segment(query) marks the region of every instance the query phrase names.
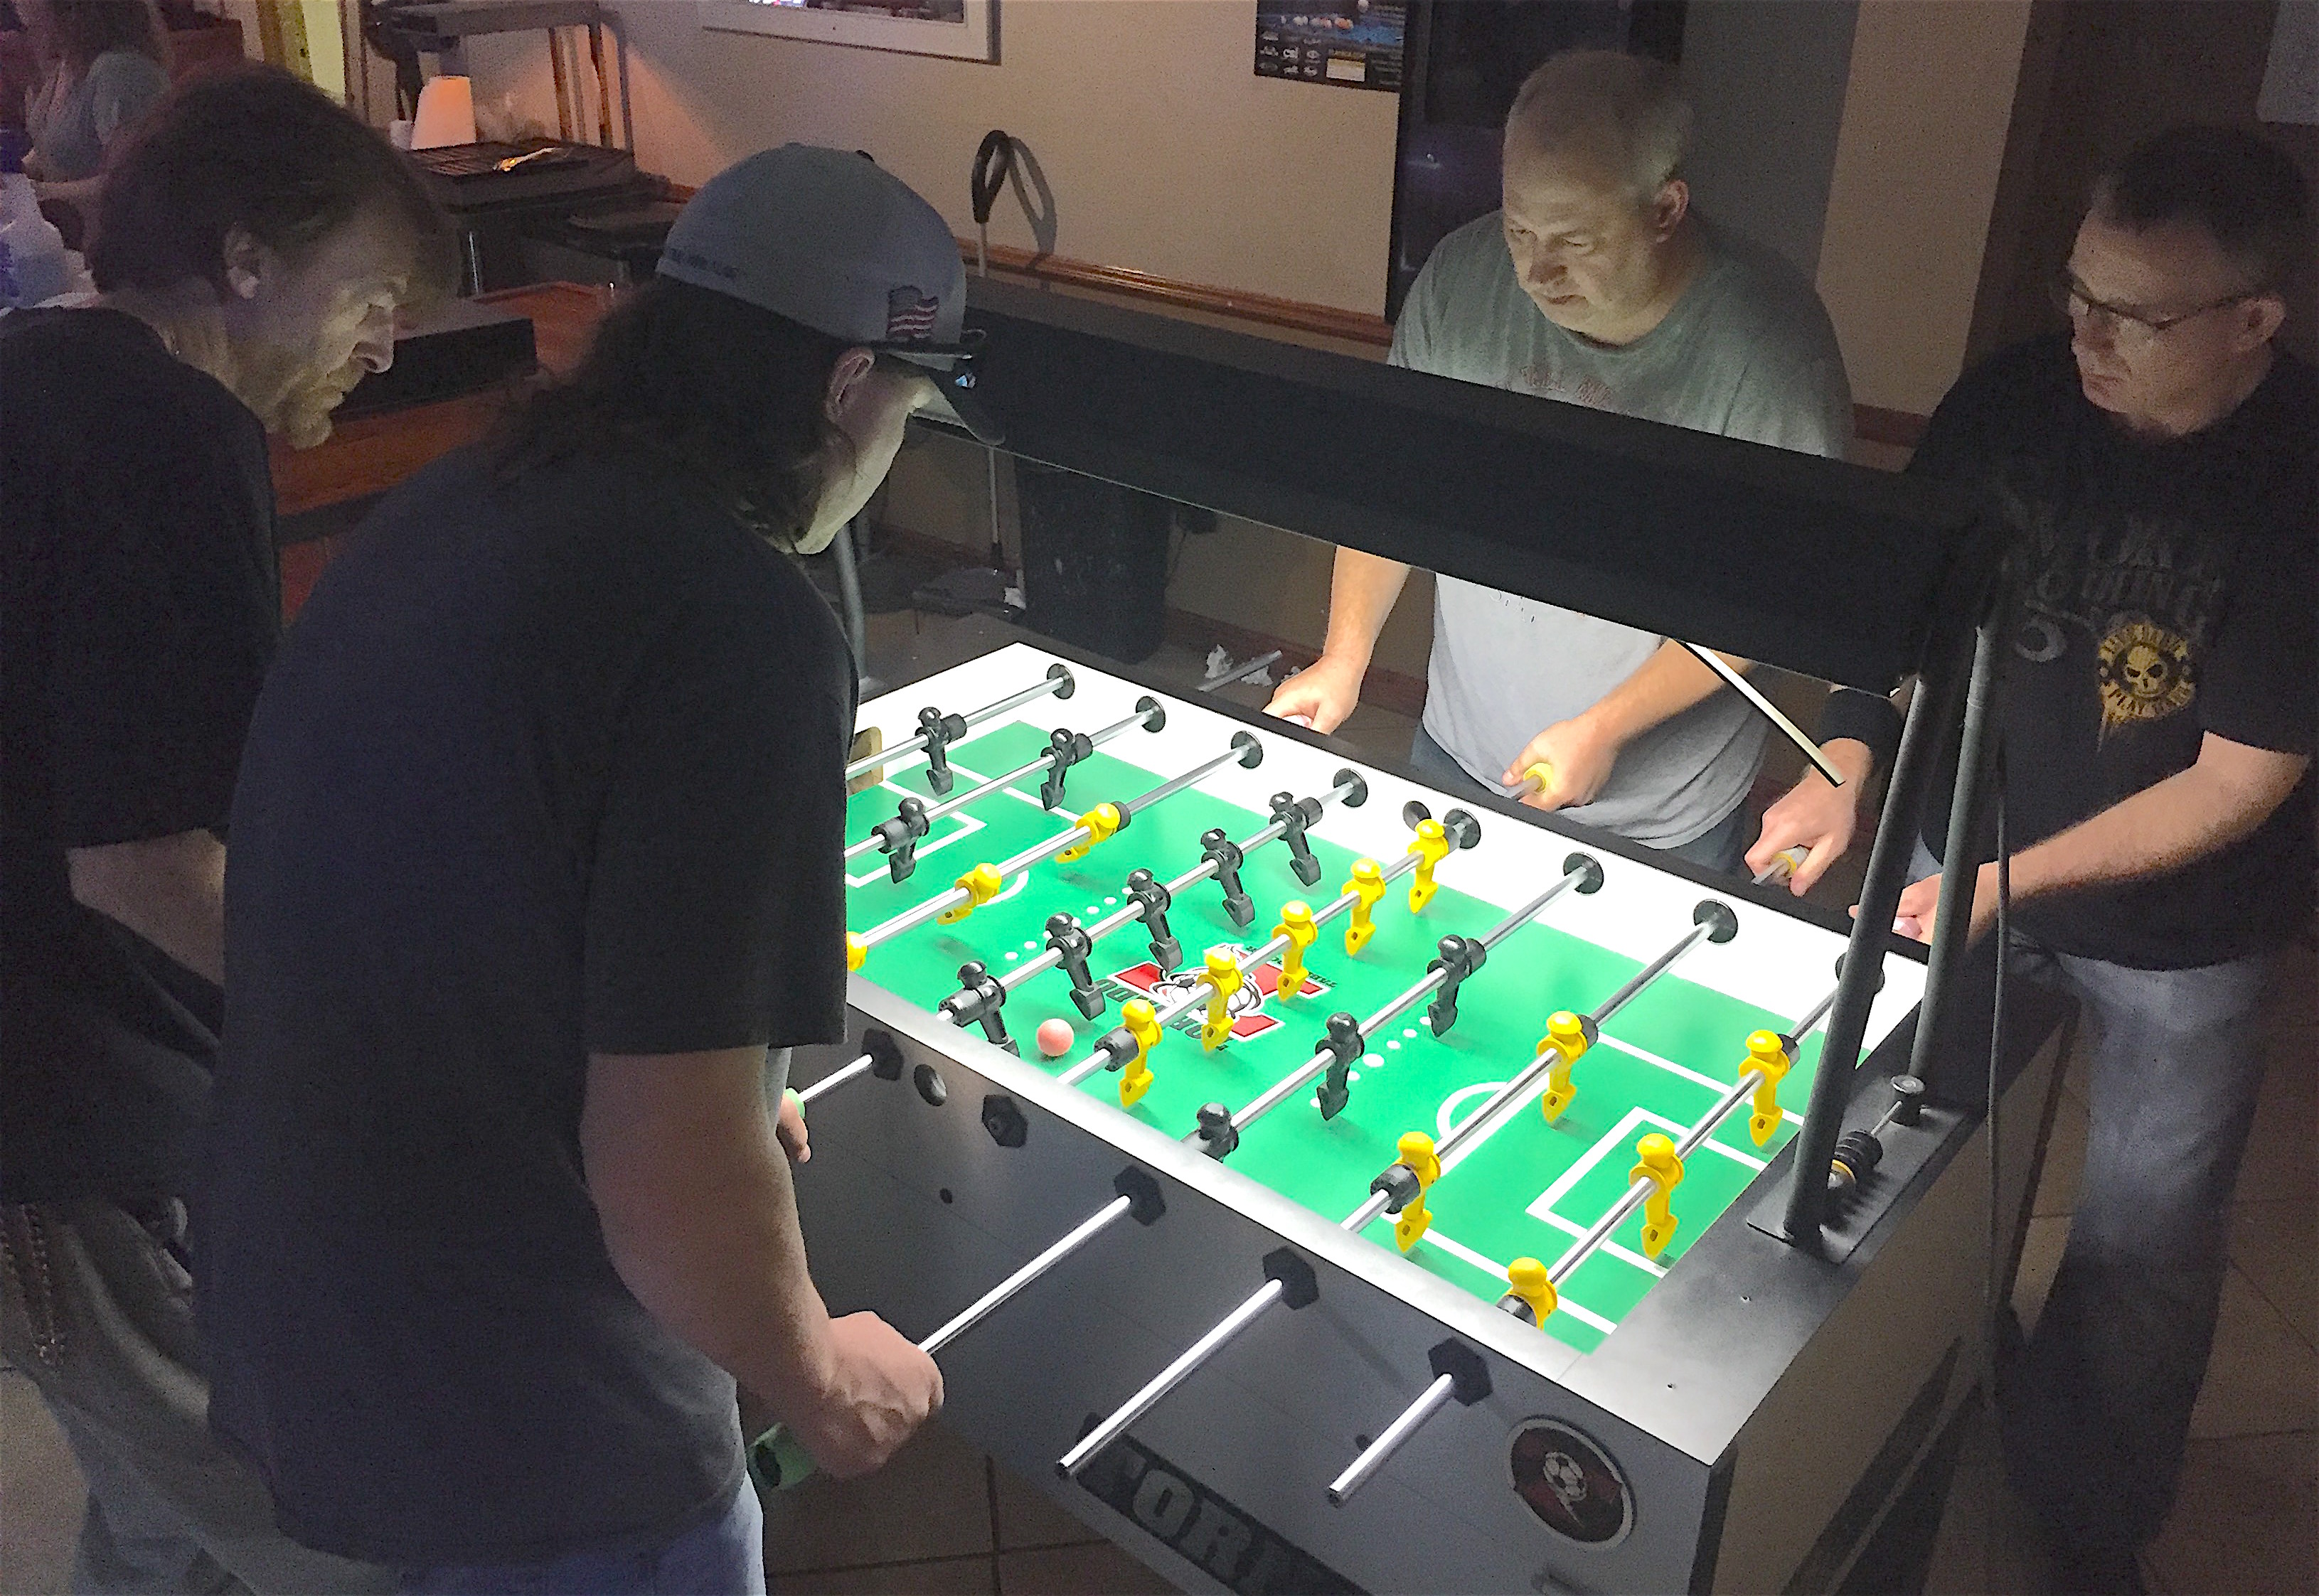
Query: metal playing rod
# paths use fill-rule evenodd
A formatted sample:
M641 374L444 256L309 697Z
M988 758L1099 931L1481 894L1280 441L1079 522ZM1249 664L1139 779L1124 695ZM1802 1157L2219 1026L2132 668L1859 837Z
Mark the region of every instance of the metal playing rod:
M1457 1150L1467 1142L1485 1139L1519 1107L1518 1099L1551 1070L1561 1056L1549 1049L1538 1054L1529 1065L1489 1096L1482 1106L1459 1123L1435 1147L1435 1156L1442 1162L1445 1173ZM1704 919L1647 965L1585 1018L1590 1038L1598 1033L1600 1027L1662 976L1680 958L1713 933L1717 922ZM1356 1213L1360 1223L1347 1225L1357 1231L1387 1211L1394 1200L1390 1191L1376 1191ZM1698 911L1703 913L1713 900L1706 900Z
M871 1054L865 1053L809 1086L798 1090L797 1096L800 1105L809 1105L816 1100L868 1072L874 1062Z
M1284 1284L1276 1277L1261 1287L1092 1430L1059 1461L1059 1469L1071 1474L1250 1325L1285 1293ZM1639 972L1596 1011L1604 1019L1629 1002L1677 959L1717 929L1717 919L1703 919L1692 932ZM1340 1223L1339 1229L1356 1235L1382 1212L1389 1195L1375 1192ZM1575 868L1511 922L1515 926L1524 923L1561 890L1590 872ZM1381 1023L1401 1010L1395 1007L1371 1023ZM1458 1128L1465 1131L1481 1118L1477 1114ZM1446 1154L1454 1143L1455 1132L1440 1149ZM1321 1050L1322 1068L1333 1056L1324 1049ZM1513 1083L1492 1099L1500 1103ZM1511 932L1511 924L1500 928L1500 937Z
M1286 1290L1282 1280L1270 1279L1184 1352L1125 1403L1093 1429L1058 1461L1058 1470L1067 1476L1076 1473L1188 1376L1257 1321Z
M1057 1464L1060 1473L1071 1475L1251 1325L1286 1294L1287 1284L1277 1275L1254 1292L1221 1321L1207 1331L1124 1403L1087 1432ZM1361 1217L1367 1204L1340 1222L1339 1229L1355 1234L1367 1221Z
M1143 793L1118 802L1116 807L1126 816L1135 815L1187 789L1224 764L1236 762L1250 769L1261 762L1262 748L1251 733L1235 733L1228 751Z
M1238 762L1251 764L1259 762L1247 758L1251 752L1261 755L1261 747L1248 733L1236 734L1233 747L1136 798L1118 801L1113 806L1127 817L1188 788L1224 764ZM973 895L962 887L954 887L862 933L858 943L866 951L951 909L974 901ZM1025 849L990 869L1001 880L1063 852L1083 841L1096 840L1093 828L1084 822Z
M1265 1116L1328 1068L1337 1055L1325 1044L1304 1065L1281 1078L1252 1102L1231 1116L1229 1126L1232 1132L1242 1131ZM1565 892L1599 869L1590 859L1584 867L1572 869L1521 909L1504 918L1479 939L1484 948L1493 948ZM1357 1029L1365 1038L1439 987L1449 974L1447 965L1436 968L1363 1021Z
M1326 1492L1331 1504L1340 1505L1371 1478L1410 1437L1446 1404L1454 1391L1455 1377L1445 1374L1438 1378L1349 1463ZM1635 1181L1600 1221L1575 1241L1548 1271L1548 1282L1558 1287L1657 1188L1657 1178L1647 1175ZM1677 1159L1689 1158L1732 1112L1751 1098L1763 1079L1760 1069L1746 1070L1701 1120L1686 1131L1674 1148ZM1835 1003L1833 989L1798 1021L1789 1036L1791 1047L1816 1027ZM1464 1123L1473 1124L1478 1114Z
M1445 1374L1437 1377L1426 1390L1383 1430L1368 1447L1357 1455L1328 1488L1325 1494L1332 1505L1340 1505L1359 1489L1410 1438L1451 1400L1456 1386L1455 1375Z
M1145 1225L1154 1224L1166 1210L1157 1184L1144 1172L1131 1166L1114 1181L1120 1194L916 1345L932 1357L1042 1276L1075 1254L1122 1217L1133 1217ZM776 1424L750 1443L751 1469L777 1487L801 1479L812 1472L813 1464L783 1425Z
M1010 992L1036 976L1056 967L1061 957L1060 951L1051 947L1035 957L1023 961L998 978L1002 987ZM1141 905L1132 901L1084 927L1091 943L1099 942L1114 932L1138 919L1142 912ZM1163 890L1169 898L1214 875L1219 868L1215 858L1208 858L1164 885ZM1234 845L1244 856L1286 834L1286 823L1276 821ZM1366 783L1349 771L1340 781L1317 798L1322 806L1365 789Z
M1135 1200L1123 1194L1097 1211L918 1343L920 1349L932 1357L1132 1210Z
M1069 699L1076 685L1068 667L1059 663L1051 666L1047 676L1033 686L961 716L965 726L971 727L1052 693ZM882 751L848 764L844 779L849 781L867 771L889 764L924 748L926 739L924 732Z
M1647 1175L1633 1182L1600 1221L1575 1241L1548 1271L1548 1283L1559 1286L1658 1187L1657 1178ZM1760 1071L1749 1069L1675 1144L1677 1159L1688 1159L1730 1114L1750 1098L1763 1078ZM1791 1032L1797 1044L1818 1024L1834 1004L1833 990Z
M923 818L929 823L969 806L997 790L1053 764L1059 752L1051 746L1024 764L924 808ZM1089 746L1100 747L1133 727L1150 725L1153 710L1140 711L1088 735ZM883 840L874 834L846 849L844 857L849 861L881 847Z
M1208 998L1214 986L1204 971L1179 999L1154 1014L1154 1023L1163 1026ZM1099 1048L1057 1078L1061 1084L1073 1085L1113 1062L1111 1054ZM1286 950L1290 943L1286 935L1277 935L1260 946L1237 958L1234 964L1244 973ZM1346 892L1313 915L1312 924L1316 930L1359 902L1360 893ZM1387 885L1415 868L1421 861L1416 853L1404 853L1381 873L1380 883Z

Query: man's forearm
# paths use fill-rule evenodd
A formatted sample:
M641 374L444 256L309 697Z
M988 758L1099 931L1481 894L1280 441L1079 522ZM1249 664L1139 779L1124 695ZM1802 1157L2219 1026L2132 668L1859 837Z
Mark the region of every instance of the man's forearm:
M2155 877L2184 869L2253 833L2287 793L2250 790L2201 762L2129 797L2071 828L2014 855L2008 869L2013 897L2027 898Z
M600 1055L592 1059L581 1130L586 1180L599 1210L608 1249L625 1283L654 1317L768 1402L777 1416L791 1417L830 1380L829 1314L809 1276L789 1168L757 1086L763 1050L729 1053L635 1057Z
M1349 547L1340 546L1335 554L1332 573L1330 612L1324 643L1324 655L1366 669L1379 634L1407 580L1408 565Z
M1581 716L1620 746L1696 704L1724 685L1720 678L1674 641L1665 642L1636 672ZM1750 663L1723 655L1736 669L1747 670Z
M126 926L180 964L214 983L223 983L222 934L225 847L208 831L193 831L159 838L68 850L68 879L76 900Z

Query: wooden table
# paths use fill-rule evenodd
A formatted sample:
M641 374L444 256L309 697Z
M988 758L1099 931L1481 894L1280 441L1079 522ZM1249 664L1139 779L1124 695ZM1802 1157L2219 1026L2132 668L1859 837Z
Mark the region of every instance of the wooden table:
M293 616L332 555L343 522L322 512L351 509L394 486L443 454L483 437L533 384L528 381L423 405L351 419L337 426L329 440L311 449L293 450L275 438L271 446L272 472L285 543L280 551L285 620ZM484 294L481 300L528 317L533 321L538 374L550 377L566 376L578 364L610 301L601 287L550 282ZM301 518L325 528L316 533L299 527Z

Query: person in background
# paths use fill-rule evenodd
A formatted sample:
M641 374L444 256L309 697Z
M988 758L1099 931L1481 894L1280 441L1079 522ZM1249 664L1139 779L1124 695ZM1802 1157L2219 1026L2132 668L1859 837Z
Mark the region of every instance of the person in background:
M2063 1589L2136 1589L2134 1556L2168 1515L2212 1341L2225 1267L2230 1200L2264 1069L2259 1009L2278 952L2312 923L2314 855L2312 780L2319 672L2319 380L2277 343L2290 276L2312 259L2310 197L2289 158L2246 132L2188 126L2155 136L2099 177L2056 294L2071 329L2000 352L1964 376L1941 402L1908 469L1966 485L2011 532L2008 625L1999 696L2008 834L2013 967L2079 998L2094 1034L2082 1065L2090 1119L2085 1168L2062 1264L2027 1345L2000 1370L1999 1410L2010 1474L2044 1522ZM1814 850L1792 888L1801 893L1850 845L1873 742L1890 735L1890 706L1869 694L1838 693L1821 728L1852 791L1840 794L1814 774L1767 812L1751 864L1800 843ZM1936 861L1954 844L1990 859L1993 838L1953 840L1935 803L1899 910L1903 929L1928 940L1942 912ZM1994 862L1980 866L1971 911L1977 935L1996 912Z
M1419 275L1395 329L1391 361L1421 371L1815 454L1841 456L1852 435L1849 390L1831 324L1810 285L1790 266L1711 225L1694 212L1682 173L1692 120L1671 68L1652 59L1581 50L1549 59L1521 87L1506 122L1502 209L1445 238ZM1761 759L1764 722L1674 641L1454 579L1438 580L1426 707L1410 759L1426 779L1458 793L1510 791L1535 762L1551 766L1551 780L1522 800L1720 870L1736 868L1744 846L1741 807ZM1407 566L1349 548L1336 552L1326 643L1318 661L1284 683L1267 708L1330 731L1353 710L1377 635L1406 581Z
M444 226L405 166L379 137L310 86L257 68L205 79L164 104L114 161L90 265L103 296L90 308L13 312L0 322L0 1343L58 1420L90 1490L74 1564L77 1591L320 1591L377 1589L384 1574L313 1554L280 1536L261 1483L211 1437L181 1231L195 1141L207 1117L222 974L224 830L244 733L280 629L267 431L310 444L328 434L329 410L363 373L389 364L394 309L422 285Z
M23 165L42 201L64 202L86 218L94 214L103 181L102 171L107 151L159 103L170 86L167 40L149 0L16 0L42 73L24 107L32 145Z
M654 281L614 308L573 381L537 398L499 444L447 455L392 493L320 581L260 699L231 817L226 1042L214 1160L196 1221L219 1429L259 1463L289 1532L313 1546L398 1566L410 1591L762 1591L762 1509L744 1472L735 1382L836 1475L879 1466L941 1403L934 1362L873 1313L832 1317L809 1276L786 1158L804 1156L803 1118L782 1096L790 1046L838 1041L844 1031L844 811L858 683L837 620L792 557L822 550L884 480L906 428L959 357L966 284L954 238L934 208L862 155L794 145L753 156L710 180L676 219Z

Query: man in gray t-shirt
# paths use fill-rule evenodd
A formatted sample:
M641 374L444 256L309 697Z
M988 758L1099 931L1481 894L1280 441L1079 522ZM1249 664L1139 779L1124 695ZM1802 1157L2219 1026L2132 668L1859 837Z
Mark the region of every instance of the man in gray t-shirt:
M1445 238L1418 277L1396 329L1391 360L1416 370L1808 452L1840 456L1850 437L1850 397L1834 331L1811 287L1790 266L1692 215L1679 169L1691 120L1665 67L1606 52L1573 52L1547 62L1518 95L1505 135L1504 208ZM1677 645L1658 636L1446 577L1438 582L1427 704L1412 760L1442 784L1512 791L1534 765L1548 766L1547 783L1523 800L1719 869L1736 869L1745 844L1738 811L1759 762L1764 726L1746 704ZM1344 547L1337 553L1324 654L1277 693L1269 709L1331 730L1353 708L1377 632L1406 578L1406 566Z

